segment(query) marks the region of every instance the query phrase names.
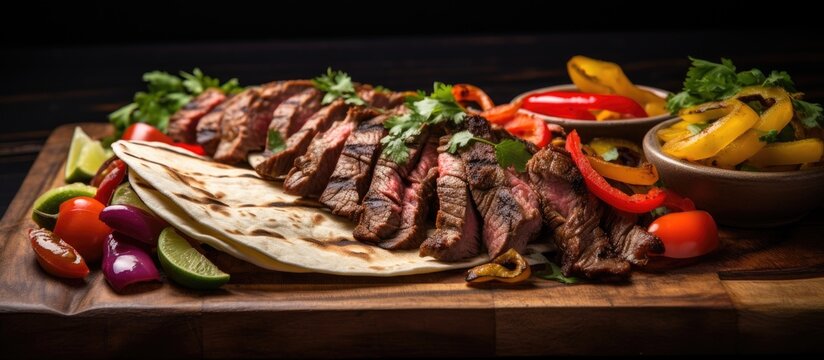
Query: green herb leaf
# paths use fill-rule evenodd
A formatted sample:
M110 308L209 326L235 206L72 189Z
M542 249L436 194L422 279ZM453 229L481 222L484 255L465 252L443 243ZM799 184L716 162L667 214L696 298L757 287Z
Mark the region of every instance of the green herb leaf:
M709 126L709 124L703 123L694 123L687 126L687 130L688 130L694 135L699 133L704 129Z
M367 103L358 96L351 78L347 73L340 71L333 71L330 66L325 74L315 78L312 80L315 87L319 90L326 92L322 100L322 104L326 105L341 97L346 104L359 105L364 105Z
M457 124L461 123L465 116L463 109L454 99L451 86L436 82L433 86L433 92L427 97L422 91L415 95L407 97L405 105L410 111L404 115L391 117L383 124L389 130L388 135L380 141L384 145L383 154L389 159L399 164L405 164L409 157L409 151L407 143L412 141L428 126L446 122Z
M795 88L794 83L789 75L786 71L772 71L770 75L763 81L762 85L768 87L781 87L790 92L795 92Z
M799 120L805 127L810 128L821 127L824 120L823 110L821 105L804 101L803 100L793 99L792 102Z
M762 134L764 135L759 136L759 141L767 143L773 143L778 141L778 136L779 132L776 130L771 130L769 131Z
M654 218L656 218L664 215L668 213L669 213L669 209L665 206L661 206L650 211L650 215Z
M463 147L467 145L473 138L473 134L470 132L465 130L457 133L453 134L449 142L447 151L452 154L456 153L458 149Z
M616 147L611 147L609 150L600 155L604 161L611 161L615 160L619 158L619 153Z
M286 147L286 143L282 136L280 132L274 129L269 129L267 139L267 149L272 153L277 153L283 151Z
M528 152L524 143L515 140L507 139L495 145L495 152L496 158L500 166L504 168L511 166L518 172L526 172L526 164L530 159L532 155Z
M542 271L536 273L536 276L546 280L550 280L559 282L565 284L573 284L577 283L584 282L584 280L576 277L570 277L564 276L559 266L550 261L547 261L547 267Z
M738 83L742 86L749 86L761 84L765 82L766 78L763 73L758 69L750 69L752 70L739 72L737 75L736 74Z

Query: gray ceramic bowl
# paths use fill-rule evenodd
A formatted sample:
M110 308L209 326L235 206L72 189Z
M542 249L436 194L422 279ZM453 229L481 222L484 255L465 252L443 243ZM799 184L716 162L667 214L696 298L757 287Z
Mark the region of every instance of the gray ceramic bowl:
M659 130L681 120L677 118L654 126L646 135L643 142L644 153L651 163L655 165L665 185L680 194L691 198L695 203L697 208L710 212L718 223L737 227L769 227L790 223L798 220L811 211L821 206L824 199L824 168L820 167L806 170L782 172L756 172L729 170L694 164L668 156L661 149L661 145L655 134Z
M649 129L662 121L673 118L671 114L666 114L653 117L604 121L582 120L570 119L544 115L535 113L525 110L520 110L534 115L548 122L562 126L568 132L576 129L584 142L588 141L593 138L600 137L612 137L623 138L635 141L640 142ZM521 94L514 98L512 102L518 101L532 94L550 91L578 91L577 87L572 84L566 84L532 90ZM638 87L650 91L665 99L669 92L661 89L643 86Z

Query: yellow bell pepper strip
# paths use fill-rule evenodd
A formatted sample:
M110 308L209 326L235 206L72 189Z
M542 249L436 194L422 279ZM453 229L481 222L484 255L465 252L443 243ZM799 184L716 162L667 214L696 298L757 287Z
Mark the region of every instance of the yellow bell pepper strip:
M581 92L600 94L616 94L631 98L643 106L648 116L655 116L668 113L665 100L651 92L639 88L630 81L619 66L615 63L598 60L578 55L571 58L567 64L568 72L572 81Z
M664 152L674 157L695 161L712 157L753 126L759 119L758 114L744 103L736 99L729 99L724 101L724 107L728 113L697 134L685 138L673 140L665 143L662 148Z
M628 195L611 185L599 174L593 169L583 152L581 146L580 138L574 129L567 137L565 145L565 149L569 152L573 161L576 165L583 176L586 186L594 195L608 204L620 210L632 213L644 213L652 210L658 207L664 202L666 195L660 188L653 187L645 194L640 194Z
M686 129L679 129L670 127L659 130L656 134L661 141L665 143L673 140L678 139L684 138L693 135L690 131Z
M721 167L730 168L740 164L760 151L767 144L759 139L761 134L774 130L779 132L792 120L794 112L790 94L781 88L775 87L767 88L758 86L743 89L735 97L742 100L758 99L765 103L773 103L770 107L762 113L758 121L753 127L718 153L713 160L715 164Z
M647 162L640 147L628 140L613 138L595 138L589 143L589 147L598 155L595 156L585 153L594 170L604 177L624 183L634 185L653 185L658 181L659 177L657 170L653 165ZM607 161L603 159L603 155L613 149L621 147L628 149L634 152L640 156L641 160L640 164L636 167L619 164Z
M729 111L722 100L718 102L709 102L685 108L678 112L678 116L685 122L690 124L699 123L706 123L720 118L727 114Z
M749 162L760 167L768 166L791 165L816 162L820 161L824 152L824 141L817 138L811 138L789 142L782 142L770 144L766 146L748 160Z

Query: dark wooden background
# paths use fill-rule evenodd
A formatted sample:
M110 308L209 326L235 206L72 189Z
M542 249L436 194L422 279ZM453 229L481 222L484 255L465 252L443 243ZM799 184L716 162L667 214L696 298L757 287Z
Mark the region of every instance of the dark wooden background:
M722 56L732 58L740 69L787 70L810 99L824 101L824 83L820 68L824 60L824 42L812 31L798 27L817 23L810 12L775 13L774 9L756 9L728 4L714 4L713 11L678 12L665 16L650 16L639 13L616 14L625 4L595 5L584 14L571 3L549 11L533 9L531 1L497 9L477 8L469 12L460 5L441 4L437 7L413 6L397 12L408 17L365 15L352 7L315 12L309 17L234 8L220 9L190 6L167 0L160 5L150 2L121 9L105 2L79 11L73 3L10 16L3 24L3 52L0 58L0 164L0 214L4 212L51 130L61 124L76 122L105 122L107 114L130 101L135 92L144 89L140 74L156 69L174 72L200 67L205 73L225 79L237 76L243 84L255 84L277 79L307 78L318 75L329 66L349 72L355 80L396 89L430 89L433 81L473 83L485 89L496 102L505 102L521 92L534 88L569 82L564 63L576 53L620 63L633 82L677 91L688 66L687 55L716 60ZM29 30L34 26L50 29L48 37ZM776 18L794 21L776 22Z

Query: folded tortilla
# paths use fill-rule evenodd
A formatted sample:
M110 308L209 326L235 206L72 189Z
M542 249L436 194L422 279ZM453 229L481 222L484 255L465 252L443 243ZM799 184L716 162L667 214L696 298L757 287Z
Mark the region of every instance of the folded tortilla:
M179 148L155 142L119 141L111 146L119 158L126 162L134 175L130 181L136 192L158 215L186 234L240 259L268 269L292 272L310 271L330 274L368 276L391 276L426 273L469 267L490 261L486 255L459 262L440 262L431 257L419 257L418 250L390 251L356 241L352 236L353 223L330 213L318 202L286 194L279 183L261 179L254 171L218 163Z

